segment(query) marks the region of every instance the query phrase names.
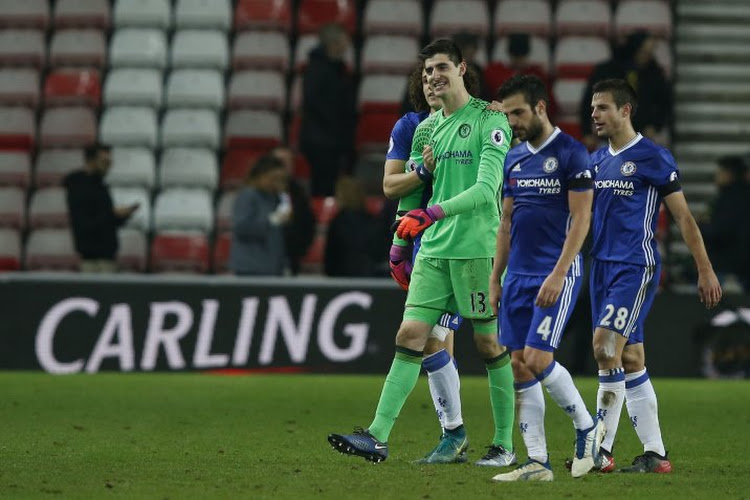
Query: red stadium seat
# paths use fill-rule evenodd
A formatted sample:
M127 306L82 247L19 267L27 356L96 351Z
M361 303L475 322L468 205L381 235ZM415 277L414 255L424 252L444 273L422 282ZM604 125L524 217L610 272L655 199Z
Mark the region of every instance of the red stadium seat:
M16 271L21 269L21 241L20 234L17 230L11 229L0 229L0 271Z
M366 113L360 116L358 123L356 137L356 142L357 150L361 152L386 151L393 126L400 117L399 113L385 112L376 112L374 113Z
M17 107L7 107L5 108L0 108L0 150L14 150L29 151L34 148L36 135L36 127L33 112L29 109Z
M235 10L234 21L234 27L236 31L247 29L267 29L280 30L289 33L291 30L292 18L290 0L238 0Z
M111 10L109 0L58 0L55 2L54 23L56 29L65 28L95 28L106 29L110 26Z
M227 151L224 157L221 172L220 181L220 185L223 190L237 188L244 184L249 170L259 157L265 153L265 149L245 149L235 148Z
M356 14L354 2L351 0L301 0L298 14L297 29L299 34L306 34L317 33L320 28L325 24L334 22L342 25L350 35L354 33L356 25Z
M229 272L229 259L231 244L231 233L227 232L222 232L217 237L213 248L212 259L212 268L214 273L220 274Z
M581 127L577 120L572 119L568 120L561 120L557 122L557 126L559 126L561 130L571 136L580 141L583 136L582 132Z
M209 268L209 249L207 237L203 234L187 233L162 233L155 236L151 245L151 270L155 272L189 272L206 273Z
M49 22L49 6L50 2L47 0L0 0L0 28L22 28L47 29Z
M98 71L92 70L61 69L49 73L45 82L44 91L45 106L83 105L98 107L101 99L101 85Z

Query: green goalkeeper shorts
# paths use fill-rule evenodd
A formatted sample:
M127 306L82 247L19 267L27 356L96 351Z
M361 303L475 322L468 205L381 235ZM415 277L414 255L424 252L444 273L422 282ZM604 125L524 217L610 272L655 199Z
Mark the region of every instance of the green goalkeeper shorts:
M418 253L411 276L403 321L420 321L435 325L440 317L445 311L458 313L465 318L473 320L475 333L497 334L496 325L489 299L489 281L493 265L492 258L464 259L445 259L425 257Z

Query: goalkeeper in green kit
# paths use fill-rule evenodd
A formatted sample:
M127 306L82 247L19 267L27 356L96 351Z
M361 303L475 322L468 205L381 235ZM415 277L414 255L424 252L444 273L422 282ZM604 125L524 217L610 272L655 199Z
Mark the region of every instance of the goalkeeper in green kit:
M421 247L414 265L402 323L396 336L396 354L384 384L374 419L367 429L356 429L351 435L329 434L328 441L340 452L360 456L377 463L388 457L388 438L400 411L416 383L420 372L423 350L430 332L444 311L456 312L472 321L476 346L486 365L495 429L495 435L486 455L476 463L480 465L505 466L517 463L511 440L514 415L514 397L513 380L508 352L498 342L497 320L489 302L489 285L499 220L498 196L502 182L503 165L511 140L510 128L504 114L487 109L487 102L471 97L465 88L463 78L466 68L459 48L451 40L441 39L431 43L420 52L428 82L444 107L419 124L415 139L424 127L431 131L429 145L424 152L425 165L416 165L416 172L423 181L432 183L433 195L427 208L411 210L399 222L397 236L411 240L422 233Z

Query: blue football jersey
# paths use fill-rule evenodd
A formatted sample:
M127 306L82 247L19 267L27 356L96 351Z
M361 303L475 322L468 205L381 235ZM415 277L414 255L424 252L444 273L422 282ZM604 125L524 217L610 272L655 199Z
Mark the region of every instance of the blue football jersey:
M582 144L556 128L552 135L536 150L526 141L509 150L504 167L504 182L502 193L504 197L513 197L513 208L508 272L525 275L546 276L553 270L561 253L571 220L568 203L568 191L573 190L587 190L592 188L593 173L588 152ZM581 276L581 257L579 253L568 272L569 276Z
M592 256L600 260L627 263L645 266L652 266L661 263L654 236L660 204L664 196L680 190L679 173L673 156L667 149L654 143L640 134L619 151L615 152L609 145L591 154L595 175L595 195L593 215L593 239Z
M391 133L388 150L386 156L386 160L399 160L408 161L411 153L412 141L416 127L430 114L427 112L408 112L399 119L394 126Z

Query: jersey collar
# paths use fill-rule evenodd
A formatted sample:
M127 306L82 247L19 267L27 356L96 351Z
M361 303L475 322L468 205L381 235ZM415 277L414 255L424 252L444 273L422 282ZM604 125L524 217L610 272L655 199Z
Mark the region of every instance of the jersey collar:
M610 143L608 147L609 154L612 156L615 156L619 154L636 145L643 137L640 131L634 138L621 149L615 152Z
M543 149L553 141L561 131L559 127L555 127L553 131L544 143L540 147L536 149L531 146L530 142L526 141L526 147L530 153L535 154Z

